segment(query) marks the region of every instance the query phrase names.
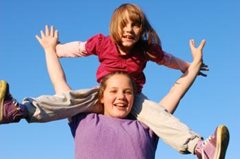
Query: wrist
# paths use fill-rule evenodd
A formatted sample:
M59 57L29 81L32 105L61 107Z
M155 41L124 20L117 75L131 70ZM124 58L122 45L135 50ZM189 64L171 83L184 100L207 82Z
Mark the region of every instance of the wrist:
M45 52L55 52L57 50L53 47L46 47L44 48Z

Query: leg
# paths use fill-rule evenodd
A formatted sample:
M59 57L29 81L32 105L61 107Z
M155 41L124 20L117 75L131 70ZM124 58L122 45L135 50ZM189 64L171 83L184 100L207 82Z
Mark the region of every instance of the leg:
M194 153L194 149L196 145L201 139L199 135L195 133L189 128L172 115L165 110L162 106L147 99L143 94L138 94L140 95L137 95L133 109L131 113L140 121L150 127L150 129L154 131L156 135L158 135L165 142L181 153Z
M203 141L202 137L195 133L189 128L168 112L162 107L156 103L148 100L143 94L139 94L135 100L135 104L131 113L140 121L144 123L150 127L150 129L154 131L156 135L157 135L167 143L175 149L182 153L191 153L196 155L200 159L204 158L215 159L224 159L226 151L228 146L229 138L229 132L226 126L222 125L218 126L216 130L213 135L208 138L207 140Z
M54 95L56 96L41 96L37 98L28 98L24 99L23 104L26 106L29 113L29 117L28 122L45 122L57 120L71 117L79 113L84 112L101 112L101 107L97 104L98 94L98 88L94 88L92 89L80 90L72 91L65 93L60 96Z
M83 90L71 91L68 93L62 94L62 96L41 96L37 98L25 98L22 104L17 102L11 95L9 91L9 86L6 81L1 80L0 83L0 124L18 122L22 119L26 119L29 122L45 122L62 119L71 117L81 112L92 112L101 113L102 107L97 104L98 94L98 88L89 89Z

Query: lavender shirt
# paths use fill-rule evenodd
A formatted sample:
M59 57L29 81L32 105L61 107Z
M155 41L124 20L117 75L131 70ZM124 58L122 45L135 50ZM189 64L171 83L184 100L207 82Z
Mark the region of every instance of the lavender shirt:
M85 114L83 113L78 115L74 116L72 122L69 124L74 137L75 145L75 159L154 159L158 139L156 135L146 126L137 120L123 119L114 118L95 113Z

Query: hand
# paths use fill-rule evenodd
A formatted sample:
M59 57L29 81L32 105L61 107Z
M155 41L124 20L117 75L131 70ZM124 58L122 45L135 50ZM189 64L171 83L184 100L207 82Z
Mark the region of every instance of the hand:
M35 36L38 41L45 50L48 49L55 49L58 42L58 31L53 28L53 27L52 25L49 29L49 26L46 25L45 28L45 34L44 31L41 30L40 33L41 33L41 37L40 37L37 35Z
M199 75L205 77L207 77L207 74L202 72L203 71L209 71L208 65L207 65L203 63L202 64L200 70L198 74Z
M202 59L203 54L202 52L206 42L205 40L202 40L200 44L196 49L195 44L195 42L192 38L189 42L190 48L192 53L193 61L194 62L202 62L199 73L197 74L205 77L208 76L204 73L201 71L209 71L209 70L207 65L203 63L203 57Z

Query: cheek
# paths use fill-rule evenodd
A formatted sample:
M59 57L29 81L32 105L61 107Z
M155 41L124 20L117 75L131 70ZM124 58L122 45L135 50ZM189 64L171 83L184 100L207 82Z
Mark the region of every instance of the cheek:
M134 98L133 97L129 97L128 99L129 103L129 107L131 107L132 109L134 102Z
M120 37L122 36L123 28L122 30L119 26L118 31L118 33Z
M139 29L137 33L138 41L140 39L141 35L141 31Z

